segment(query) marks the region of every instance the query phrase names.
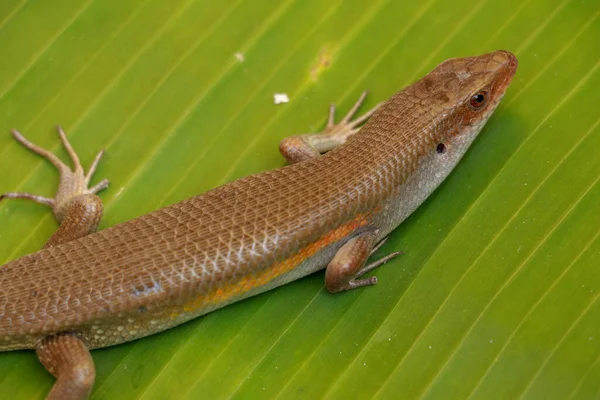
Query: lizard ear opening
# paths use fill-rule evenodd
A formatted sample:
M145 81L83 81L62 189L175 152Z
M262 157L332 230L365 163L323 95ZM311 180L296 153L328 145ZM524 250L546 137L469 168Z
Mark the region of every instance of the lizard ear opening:
M439 143L436 148L436 152L439 154L441 154L446 153L447 149L446 145L443 143Z

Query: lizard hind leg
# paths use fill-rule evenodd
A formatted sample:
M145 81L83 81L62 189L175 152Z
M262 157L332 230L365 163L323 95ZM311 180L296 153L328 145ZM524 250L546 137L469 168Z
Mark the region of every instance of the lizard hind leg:
M67 216L72 199L78 196L94 194L108 187L109 182L105 179L90 188L89 185L92 177L103 154L101 150L96 156L87 174L85 174L84 170L76 153L67 138L62 128L59 125L58 129L59 137L73 164L73 170L68 166L55 155L49 151L38 146L29 141L18 130L12 130L11 132L14 138L26 148L50 161L57 169L60 175L60 181L58 189L54 198L50 198L29 193L11 192L0 195L0 200L5 198L10 199L28 199L51 207L58 221L61 222Z
M286 159L291 164L313 158L333 149L344 143L351 136L357 133L360 129L360 125L368 119L377 110L381 103L377 105L356 119L352 120L354 116L366 97L367 93L366 91L361 94L358 100L347 114L342 119L339 123L335 124L335 104L330 105L327 127L320 133L312 133L288 137L282 140L279 147L281 153Z
M93 360L87 347L77 336L68 333L51 336L44 338L36 348L36 352L40 361L48 371L58 379L48 395L47 399L74 400L78 400L87 399L92 389L95 379L95 368Z

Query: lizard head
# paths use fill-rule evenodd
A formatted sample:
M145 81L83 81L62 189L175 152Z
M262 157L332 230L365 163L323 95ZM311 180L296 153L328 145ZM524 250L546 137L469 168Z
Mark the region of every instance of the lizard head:
M417 91L428 91L430 101L428 109L439 117L438 135L439 141L436 147L438 154L454 148L462 148L463 143L468 146L479 132L499 104L517 69L517 59L513 54L507 51L496 51L491 53L470 57L450 59L442 63L420 81L420 85L416 87Z

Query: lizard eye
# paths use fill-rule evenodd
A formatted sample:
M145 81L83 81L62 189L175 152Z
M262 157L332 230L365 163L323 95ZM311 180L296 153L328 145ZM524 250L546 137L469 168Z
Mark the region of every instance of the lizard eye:
M481 91L471 97L470 101L470 105L475 109L480 109L486 104L487 100L487 92L483 91Z

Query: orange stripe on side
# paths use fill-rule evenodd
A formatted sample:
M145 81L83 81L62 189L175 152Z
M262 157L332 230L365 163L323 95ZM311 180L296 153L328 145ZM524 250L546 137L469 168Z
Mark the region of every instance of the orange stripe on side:
M353 220L327 233L316 241L301 249L296 253L284 261L275 264L269 268L265 268L254 275L245 276L238 281L227 284L217 288L208 294L196 298L184 305L183 312L191 312L204 306L218 304L226 301L231 298L242 294L252 289L263 286L279 276L291 271L307 259L313 256L328 246L344 238L357 229L367 224L367 214L360 214ZM177 313L170 315L174 318L179 314Z

